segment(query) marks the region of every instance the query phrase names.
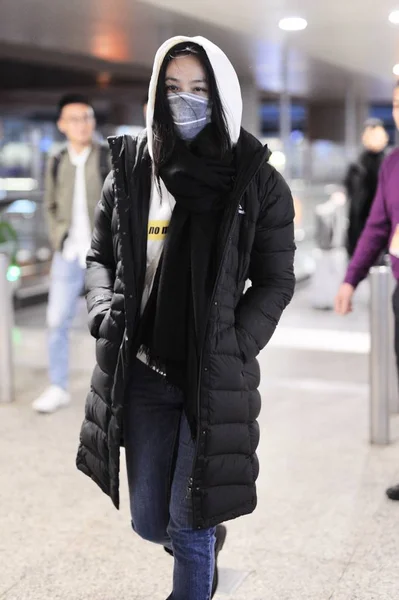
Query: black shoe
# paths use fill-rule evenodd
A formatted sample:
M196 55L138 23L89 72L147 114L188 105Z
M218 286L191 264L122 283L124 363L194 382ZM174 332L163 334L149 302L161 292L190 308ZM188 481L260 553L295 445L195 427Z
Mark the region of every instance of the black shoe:
M219 581L218 566L218 556L220 552L223 548L226 538L227 534L227 528L223 525L218 525L216 528L216 532L215 555L215 566L211 598L213 598L217 590Z
M399 501L399 485L396 486L388 489L386 493L389 499L396 501Z

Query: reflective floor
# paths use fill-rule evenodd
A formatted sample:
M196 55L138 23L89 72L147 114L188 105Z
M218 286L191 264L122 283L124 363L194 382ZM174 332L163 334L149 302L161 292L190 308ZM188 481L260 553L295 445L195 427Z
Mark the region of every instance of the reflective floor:
M261 465L258 510L251 516L228 523L228 539L220 559L222 569L219 599L250 600L396 600L399 596L398 558L399 554L399 504L390 503L383 495L388 484L399 483L399 444L372 448L368 442L368 378L367 287L359 294L356 312L347 319L311 309L310 287L301 287L270 346L261 356L263 408L260 421L262 437L259 453ZM29 405L46 383L46 362L43 306L18 312L15 339L17 402L0 408L0 600L165 600L170 591L172 561L162 550L138 539L130 529L125 479L122 473L122 509L118 513L91 481L76 471L74 462L94 348L84 326L83 302L73 335L72 371L73 406L48 418L34 414Z

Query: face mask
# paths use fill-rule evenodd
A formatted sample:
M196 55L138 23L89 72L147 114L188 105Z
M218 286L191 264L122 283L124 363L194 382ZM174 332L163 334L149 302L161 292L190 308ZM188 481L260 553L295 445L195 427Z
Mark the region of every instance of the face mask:
M176 128L181 138L188 141L194 139L204 128L211 121L211 117L209 107L209 99L194 94L186 93L169 95L168 98L173 120Z

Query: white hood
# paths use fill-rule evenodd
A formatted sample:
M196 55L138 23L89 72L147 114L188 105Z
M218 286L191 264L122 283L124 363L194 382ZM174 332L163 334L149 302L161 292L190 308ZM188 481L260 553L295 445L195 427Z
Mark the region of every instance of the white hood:
M147 124L148 146L150 156L153 157L153 135L152 130L154 111L155 99L160 69L166 56L174 46L183 42L194 43L202 47L206 52L212 66L215 76L222 104L226 117L229 131L232 143L236 144L239 138L240 134L242 115L242 99L241 90L238 78L233 66L228 58L220 48L205 38L201 37L193 37L177 36L166 41L160 48L156 54L154 62L154 66L149 88L149 95L147 111Z

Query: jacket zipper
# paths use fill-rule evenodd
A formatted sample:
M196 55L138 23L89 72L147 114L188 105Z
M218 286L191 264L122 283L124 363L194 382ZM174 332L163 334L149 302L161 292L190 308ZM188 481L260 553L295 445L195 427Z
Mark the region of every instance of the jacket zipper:
M210 313L214 300L218 286L228 248L231 241L231 235L237 220L239 207L240 207L241 201L255 176L256 176L263 164L268 158L265 156L243 190L238 199L234 211L234 216L228 232L227 239L222 255L209 306L206 323L208 323ZM195 454L192 470L192 475L189 479L192 491L192 501L194 520L195 522L195 513L194 509L195 497L195 491L199 492L199 488L195 487L195 468L197 461L199 450L199 446L201 433L200 428L200 408L201 382L203 367L203 357L206 335L205 335L200 349L199 366L199 374L197 394L197 430Z

